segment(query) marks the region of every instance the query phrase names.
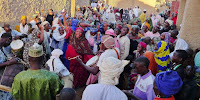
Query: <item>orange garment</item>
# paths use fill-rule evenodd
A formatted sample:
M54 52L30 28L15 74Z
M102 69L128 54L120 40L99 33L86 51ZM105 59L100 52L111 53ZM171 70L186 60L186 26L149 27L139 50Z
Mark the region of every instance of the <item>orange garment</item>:
M146 51L144 55L144 56L148 58L150 62L149 67L149 68L154 76L156 76L156 75L158 72L158 66L156 62L154 57L154 53L150 51Z
M153 100L175 100L174 96L169 97L171 98L159 98L157 97Z
M128 28L129 28L129 32L128 33L132 32L131 31L131 25L127 24Z
M150 24L146 22L145 24L148 28L149 30L150 28Z

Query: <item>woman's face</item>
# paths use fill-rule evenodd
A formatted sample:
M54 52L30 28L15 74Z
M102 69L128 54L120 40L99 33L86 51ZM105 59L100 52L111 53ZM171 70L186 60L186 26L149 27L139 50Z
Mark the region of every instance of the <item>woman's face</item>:
M65 29L61 28L60 27L59 32L62 36L64 34L64 30Z
M80 39L79 38L81 37L82 33L82 32L79 28L78 30L76 30L75 34L76 38Z
M136 34L136 30L133 26L131 33L134 37L137 33Z
M158 44L156 44L154 50L158 50Z
M162 33L160 37L162 41L163 40L165 39L165 35L163 34Z
M137 49L139 52L142 51L142 46L139 44L138 43Z
M68 22L70 27L71 25L72 27L72 20L70 20Z
M114 33L118 35L120 34L118 30L119 29L114 29Z

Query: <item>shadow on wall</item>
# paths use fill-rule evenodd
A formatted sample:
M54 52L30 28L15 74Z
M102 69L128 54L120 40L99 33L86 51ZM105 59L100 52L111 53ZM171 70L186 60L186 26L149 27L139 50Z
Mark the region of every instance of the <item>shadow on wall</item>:
M115 7L123 8L127 9L125 8L131 8L129 7L134 8L135 6L139 6L142 11L144 10L142 9L146 9L147 11L148 16L150 13L156 13L155 9L156 1L157 0L107 0L107 4L111 5Z
M35 12L36 11L41 11L43 8L46 14L48 13L48 9L52 8L55 11L53 12L58 12L62 10L64 8L66 8L70 10L70 6L71 0L22 0L24 1L18 0L0 0L0 2L3 4L0 4L0 25L1 27L6 23L10 24L12 28L15 28L15 26L20 24L20 19L22 15L26 15L28 19L28 23L32 18L32 16Z

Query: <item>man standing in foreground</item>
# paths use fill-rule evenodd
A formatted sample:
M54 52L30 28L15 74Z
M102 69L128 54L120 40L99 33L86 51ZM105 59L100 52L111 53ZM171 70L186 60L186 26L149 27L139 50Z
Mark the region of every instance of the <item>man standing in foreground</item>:
M60 90L61 90L63 86L59 78L56 74L40 69L42 68L43 54L43 47L40 45L36 43L29 49L29 54L28 52L29 57L30 69L26 71L24 71L15 76L14 82L12 86L12 90L11 93L16 100L55 100L56 98L56 94L58 94Z

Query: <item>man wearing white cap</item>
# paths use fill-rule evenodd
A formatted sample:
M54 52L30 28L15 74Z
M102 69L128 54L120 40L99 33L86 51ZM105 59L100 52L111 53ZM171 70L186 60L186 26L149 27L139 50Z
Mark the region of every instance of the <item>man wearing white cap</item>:
M51 53L52 55L48 61L46 63L48 66L50 71L55 73L61 77L64 81L65 83L64 88L72 88L73 84L73 75L71 74L70 73L68 70L61 61L59 57L62 55L63 55L63 51L59 49L54 49Z
M63 85L60 80L58 76L54 73L44 70L41 69L43 65L41 62L43 61L43 47L40 45L36 43L29 49L28 56L29 54L29 57L30 69L26 71L21 72L17 75L16 76L12 85L12 89L11 93L16 100L55 100L56 96L61 89L62 89Z
M114 85L117 85L119 81L119 77L122 72L123 72L124 68L129 62L129 61L124 60L120 60L114 57L108 57L104 59L103 60L101 66L99 66L100 73L101 75L100 79L99 84L94 84L87 86L83 93L82 100L128 100L125 94Z

